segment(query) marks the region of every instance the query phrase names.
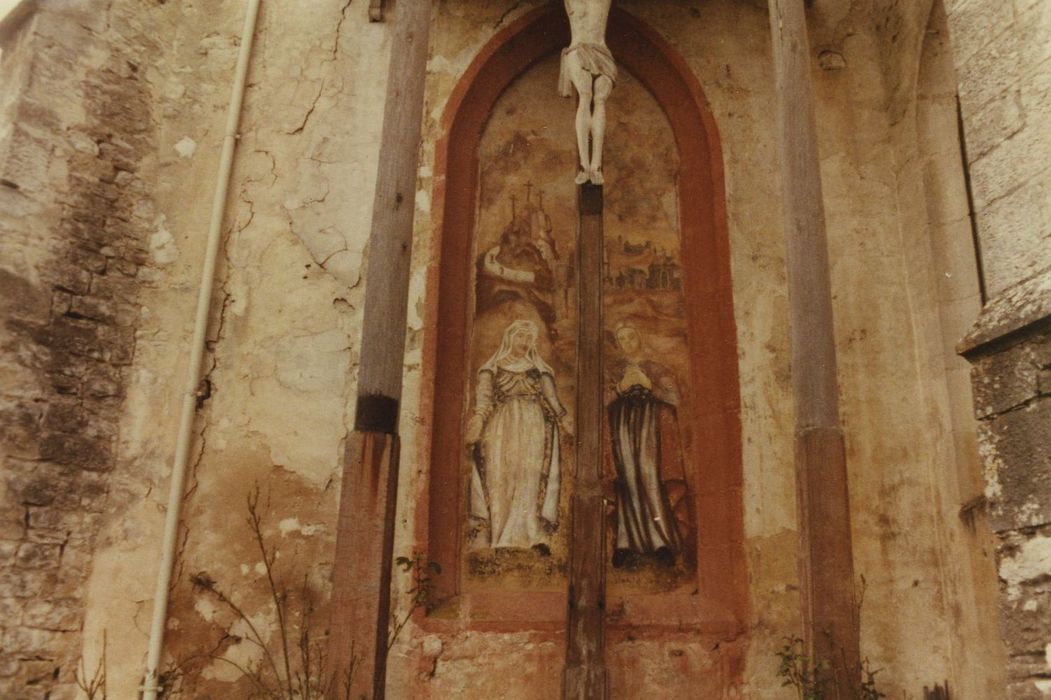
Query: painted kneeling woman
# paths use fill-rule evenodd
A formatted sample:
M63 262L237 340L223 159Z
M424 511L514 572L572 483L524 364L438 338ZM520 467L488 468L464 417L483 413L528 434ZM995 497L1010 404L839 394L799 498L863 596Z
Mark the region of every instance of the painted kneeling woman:
M634 326L625 323L616 329L616 342L621 355L608 364L607 408L612 464L615 474L611 475L615 494L615 546L612 563L615 568L630 567L646 556L665 566L673 566L682 551L687 522L680 523L676 511L685 508L686 488L677 419L679 396L673 376L665 366L644 358L641 336Z
M470 513L475 546L498 548L531 548L542 555L550 555L550 537L558 526L561 467L559 440L567 412L558 399L553 369L540 357L536 347L538 326L530 320L515 320L505 330L500 347L478 371L474 411L469 419L465 438L472 460L470 502Z

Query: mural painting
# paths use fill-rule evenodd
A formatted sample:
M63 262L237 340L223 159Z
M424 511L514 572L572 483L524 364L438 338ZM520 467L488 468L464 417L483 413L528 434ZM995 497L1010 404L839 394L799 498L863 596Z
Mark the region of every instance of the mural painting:
M614 468L607 471L615 506L613 568L632 568L648 555L661 566L672 567L684 551L683 543L689 530L688 496L677 421L677 409L680 402L676 381L671 371L660 363L645 358L640 331L633 325L626 323L616 329L614 338L620 355L607 364L609 378L607 396L609 456Z
M573 486L573 441L577 314L574 260L577 217L575 175L578 166L572 104L558 100L559 55L538 64L509 87L494 108L479 147L480 176L475 231L469 368L465 398L464 471L469 489L465 516L464 585L470 589L564 590L568 550L566 526ZM609 589L652 593L692 589L695 567L694 475L689 421L689 362L678 227L677 152L670 128L656 101L630 74L618 75L618 110L606 125L604 283L606 411L604 486L608 504Z
M567 414L557 395L554 371L539 355L536 348L538 326L532 321L520 319L512 322L505 331L499 348L478 372L474 412L468 423L466 440L472 451L470 514L473 523L471 540L488 548L530 548L542 556L550 555L549 539L559 526L559 497L561 482L560 437L569 431L562 424Z

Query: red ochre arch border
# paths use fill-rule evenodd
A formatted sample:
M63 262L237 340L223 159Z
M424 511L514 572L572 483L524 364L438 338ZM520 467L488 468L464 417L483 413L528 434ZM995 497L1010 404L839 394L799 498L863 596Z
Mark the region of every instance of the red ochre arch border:
M744 561L739 380L721 149L717 129L700 86L683 59L655 32L629 13L613 8L606 39L617 60L654 95L669 120L680 152L679 193L688 336L691 352L693 431L697 460L697 593L636 594L607 601L611 627L666 627L736 637L741 633L747 609L747 581ZM431 467L417 518L417 545L443 567L436 579L437 610L420 622L425 626L504 630L562 628L566 616L565 592L462 592L460 584L462 524L466 493L462 471L462 430L472 236L475 220L479 140L495 102L511 82L537 62L570 43L560 2L526 14L493 37L470 65L447 101L436 146L433 188L433 251L426 287L427 299L439 299L426 309L420 445L419 463Z

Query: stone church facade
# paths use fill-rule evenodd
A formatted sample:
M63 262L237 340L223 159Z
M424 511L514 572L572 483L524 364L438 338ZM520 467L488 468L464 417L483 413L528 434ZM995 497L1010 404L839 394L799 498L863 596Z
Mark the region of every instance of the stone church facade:
M574 103L558 97L560 54L569 37L561 1L466 0L430 3L414 190L398 193L396 209L413 214L403 353L394 353L400 384L389 556L382 567L369 502L346 488L360 460L362 345L378 181L391 164L385 107L412 83L398 68L413 0L263 0L245 43L243 1L22 0L0 19L0 679L0 698L159 697L323 697L376 671L353 653L342 662L331 640L365 634L383 653L387 697L559 697L566 663L567 587L579 579L572 526L585 463L573 449L582 427L578 238L586 208L575 188ZM824 222L848 517L837 519L848 561L816 553L805 523L820 507L797 493L793 333L779 110L785 90L768 10L795 0L614 0L607 38L619 68L607 112L602 218L607 246L596 277L603 286L601 499L603 665L610 697L793 698L776 672L788 637L815 640L810 581L844 569L857 649L887 697L1051 698L1051 4L1043 0L803 0ZM186 446L166 604L157 595L177 443ZM626 535L644 499L625 490L629 472L660 498L659 525ZM389 600L390 629L359 622L367 596ZM197 311L214 210L216 267L209 300ZM248 73L233 132L226 116L240 61ZM157 678L147 678L155 609L162 613ZM229 188L212 207L225 149L232 154ZM535 512L517 522L500 507L540 499ZM198 337L201 377L185 390ZM184 403L192 420L178 443Z

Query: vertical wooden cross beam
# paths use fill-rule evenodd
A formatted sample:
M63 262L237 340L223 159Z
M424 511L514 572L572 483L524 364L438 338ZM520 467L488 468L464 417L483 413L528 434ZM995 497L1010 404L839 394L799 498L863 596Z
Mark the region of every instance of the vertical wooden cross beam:
M783 198L787 251L793 390L796 407L795 450L803 615L807 642L812 656L830 663L830 697L846 700L857 697L860 679L858 612L855 594L844 438L839 419L835 347L827 244L817 140L810 86L811 61L803 0L771 0L770 9L779 109Z
M430 19L430 0L400 2L394 15L388 90L385 106L369 250L355 425L347 443L334 563L330 629L326 674L329 700L347 697L381 700L384 696L390 610L390 587L399 457L397 427L401 395L406 316L416 185Z
M604 410L602 265L603 255L603 191L601 186L586 184L579 187L578 199L579 221L577 250L578 328L576 392L576 471L570 517L569 575L566 658L563 681L563 700L604 700L608 694L605 664L605 507L601 485Z

